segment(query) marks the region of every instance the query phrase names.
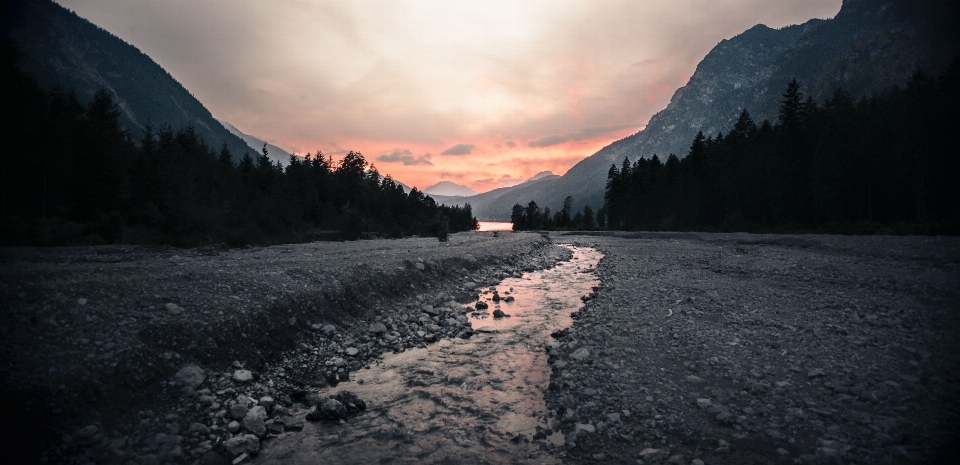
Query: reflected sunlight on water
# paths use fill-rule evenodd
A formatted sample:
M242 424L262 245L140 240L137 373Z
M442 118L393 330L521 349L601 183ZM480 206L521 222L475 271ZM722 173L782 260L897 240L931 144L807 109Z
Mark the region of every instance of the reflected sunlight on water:
M498 222L480 221L479 224L480 226L479 231L509 231L513 229L513 224L509 222Z

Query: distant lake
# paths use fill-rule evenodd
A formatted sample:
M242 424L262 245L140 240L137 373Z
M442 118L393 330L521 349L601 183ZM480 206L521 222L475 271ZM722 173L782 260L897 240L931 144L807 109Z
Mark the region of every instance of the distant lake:
M509 231L513 229L513 224L510 222L497 222L479 221L479 231Z

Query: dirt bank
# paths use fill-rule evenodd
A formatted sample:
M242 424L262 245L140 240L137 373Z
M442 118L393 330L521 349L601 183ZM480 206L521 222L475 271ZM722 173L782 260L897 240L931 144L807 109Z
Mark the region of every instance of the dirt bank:
M565 463L945 463L956 456L960 413L960 268L960 241L956 238L899 237L773 236L737 234L621 234L596 236L554 235L555 240L599 248L605 255L597 270L603 282L596 298L587 304L551 359L553 370L547 404L562 417L567 443L561 455Z
M240 449L227 447L227 439L250 432L255 439L298 428L298 424L284 424L284 411L295 402L311 403L307 389L338 382L386 352L421 346L444 337L468 336L472 329L450 303L476 298L475 288L529 270L550 266L570 253L536 234L459 233L444 244L432 238L290 245L237 250L212 248L184 249L111 246L84 248L10 248L0 250L0 285L3 418L19 432L4 437L5 442L38 460L51 462L144 463L220 463L235 456ZM245 417L258 406L268 413L259 424ZM436 308L423 320L425 304Z

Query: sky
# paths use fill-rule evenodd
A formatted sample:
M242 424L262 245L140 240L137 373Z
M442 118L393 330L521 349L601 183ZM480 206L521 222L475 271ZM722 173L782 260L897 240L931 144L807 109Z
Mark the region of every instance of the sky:
M140 49L163 67L206 106L215 117L298 155L322 153L338 159L350 151L360 151L381 173L422 189L444 179L482 191L514 184L545 170L560 174L606 145L641 130L652 115L666 107L673 93L688 81L698 63L717 43L760 23L776 28L837 15L841 0L439 0L326 1L322 0L56 0L61 4Z

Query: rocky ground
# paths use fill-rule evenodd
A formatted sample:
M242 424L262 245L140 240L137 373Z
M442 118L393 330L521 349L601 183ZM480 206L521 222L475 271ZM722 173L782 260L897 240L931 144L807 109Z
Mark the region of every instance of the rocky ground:
M603 282L595 298L576 314L574 326L549 347L553 373L547 396L548 406L558 413L567 442L561 455L565 463L670 463L674 464L735 463L957 463L960 420L960 240L954 238L908 237L771 236L738 234L622 234L588 236L554 235L554 240L599 248L606 255L597 270Z
M358 411L358 403L347 397L334 404L318 398L312 389L342 382L385 352L398 352L446 337L469 337L472 331L460 304L477 297L476 289L528 270L545 268L570 255L569 251L534 233L460 233L444 244L433 238L304 244L235 250L213 247L190 250L125 246L78 248L0 248L0 387L5 449L31 463L240 463L248 460L269 437L303 428L304 411L320 411L309 418L328 419Z

